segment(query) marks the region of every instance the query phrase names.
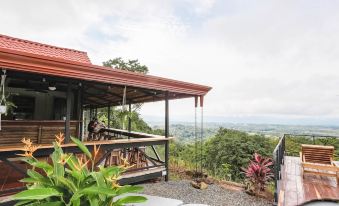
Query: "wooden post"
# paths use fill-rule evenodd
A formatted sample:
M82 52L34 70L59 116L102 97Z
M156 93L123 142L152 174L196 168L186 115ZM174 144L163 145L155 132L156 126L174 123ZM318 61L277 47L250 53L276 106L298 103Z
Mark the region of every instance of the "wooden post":
M131 132L131 117L130 117L132 109L131 111L131 103L129 103L129 111L128 124L128 131Z
M92 119L93 117L93 109L91 105L90 107L90 111L88 112L90 112L89 116L91 117L89 117L91 122Z
M168 91L166 91L165 98L165 138L168 138L169 136L169 95ZM165 181L168 181L169 179L169 143L170 142L166 141L165 146L165 164L166 172Z
M110 128L111 112L111 106L108 106L107 110L107 114L108 120L107 127Z
M65 143L68 143L70 140L70 126L71 110L71 82L69 81L67 86L66 103L66 113L65 130Z
M41 144L42 130L42 125L39 125L38 130L38 134L37 143L40 144Z
M204 127L204 118L203 120L204 115L203 110L204 96L200 96L200 100L201 114L201 127L200 142L200 173L203 174L202 163L202 156L203 144L204 130L203 125Z
M80 123L79 125L80 129L79 132L80 130L80 135L79 137L82 141L83 139L83 127L84 123L83 120L84 122L83 117L83 110L84 94L83 96L84 92L84 88L82 83L81 82L80 93L80 102L78 106L80 107L79 110L80 111L79 118Z
M198 96L195 96L195 127L194 131L195 143L195 152L194 156L195 164L195 171L197 174L198 170L198 143L197 128L197 114L198 100Z

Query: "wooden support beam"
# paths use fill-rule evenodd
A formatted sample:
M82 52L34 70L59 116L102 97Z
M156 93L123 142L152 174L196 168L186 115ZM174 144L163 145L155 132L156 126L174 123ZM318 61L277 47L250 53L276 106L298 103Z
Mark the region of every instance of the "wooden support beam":
M94 98L102 100L103 99L107 101L111 102L113 102L111 101L115 99L109 98L113 96L107 96L107 94L96 94L90 93L86 91L85 94L86 94L86 98Z
M66 103L66 113L65 130L65 143L68 143L70 140L70 126L71 110L71 94L72 96L71 89L71 82L69 81L67 86Z
M107 114L108 120L107 127L110 128L111 116L111 106L108 106L107 109Z
M131 116L130 114L128 117L128 131L131 132ZM131 115L132 110L131 109L131 103L129 103L129 112Z
M111 100L107 100L104 98L93 96L90 96L86 97L87 100L95 102L97 105L101 105L108 104L112 101ZM97 100L92 100L95 99ZM98 100L100 101L97 101Z
M84 103L84 104L88 104L90 108L91 106L93 109L93 105L105 105L103 104L93 100L87 99L86 100Z
M83 96L83 92L84 94L82 83L81 84L78 90L79 90L78 93L79 97L78 95L79 102L78 100L78 116L79 126L78 124L79 128L78 130L79 132L79 137L82 141L83 136L82 138L83 128L83 99L84 101Z
M92 120L93 116L93 109L90 105L89 111L90 113L90 120Z
M165 96L165 138L168 138L169 136L169 93L170 92L166 91ZM165 162L166 172L165 181L168 181L169 179L169 143L170 142L166 141L165 146Z

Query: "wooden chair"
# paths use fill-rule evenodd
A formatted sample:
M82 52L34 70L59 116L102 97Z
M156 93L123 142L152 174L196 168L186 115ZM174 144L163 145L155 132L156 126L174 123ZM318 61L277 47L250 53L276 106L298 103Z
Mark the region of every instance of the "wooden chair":
M122 151L119 149L112 151L108 157L107 157L105 162L105 166L110 166L114 165L118 166L122 164Z
M337 184L339 185L339 168L333 161L334 147L332 146L310 145L302 144L301 147L300 157L301 159L301 170L303 178L304 178L304 174L307 173L317 175L333 177L336 177Z

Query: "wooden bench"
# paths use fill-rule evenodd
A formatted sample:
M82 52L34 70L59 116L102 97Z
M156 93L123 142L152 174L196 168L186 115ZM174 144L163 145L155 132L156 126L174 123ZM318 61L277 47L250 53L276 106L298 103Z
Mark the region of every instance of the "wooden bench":
M317 175L333 177L336 177L337 183L339 186L339 168L333 161L334 147L332 146L310 145L302 144L301 147L300 157L301 159L301 173L304 179L304 174L307 173Z

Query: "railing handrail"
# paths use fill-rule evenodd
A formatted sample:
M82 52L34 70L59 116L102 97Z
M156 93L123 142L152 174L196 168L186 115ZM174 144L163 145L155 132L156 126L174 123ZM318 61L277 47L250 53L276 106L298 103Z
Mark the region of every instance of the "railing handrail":
M138 138L149 138L158 137L165 138L165 136L163 135L158 135L146 133L141 132L131 131L121 129L111 128L103 128L102 131L106 132L119 134L122 135L129 137ZM173 138L172 136L171 138Z
M281 164L283 164L284 157L285 151L285 140L286 136L285 134L279 139L278 143L273 152L274 173L274 182L275 188L274 197L275 205L278 201L278 180L282 179L281 178Z
M288 136L301 137L311 137L326 138L339 138L339 136L333 135L327 135L311 134L294 134L286 133L288 134L284 134L284 136Z
M285 134L281 137L280 137L278 142L274 150L273 151L273 156L279 148L279 147L281 144L283 140L286 136L286 135L290 135L289 134Z

